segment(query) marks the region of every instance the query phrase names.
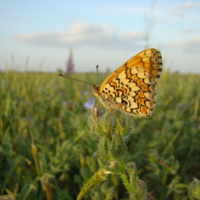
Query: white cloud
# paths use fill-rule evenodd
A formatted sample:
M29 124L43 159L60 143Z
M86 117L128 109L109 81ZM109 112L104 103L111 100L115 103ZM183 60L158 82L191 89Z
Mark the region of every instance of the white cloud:
M91 25L86 23L80 22L75 22L68 30L60 32L41 32L19 35L15 36L14 39L17 42L25 43L30 44L48 46L68 47L70 46L74 47L95 46L105 48L122 48L127 49L131 48L136 45L137 45L138 41L142 41L142 34L136 31L124 32L118 35L116 29L105 24L99 25Z
M195 38L184 41L180 41L169 44L170 47L176 48L180 48L185 51L187 52L194 53L198 53L199 55L200 47L200 37L196 38Z
M180 4L176 5L171 8L173 10L188 10L192 8L197 7L200 5L200 3L194 2L187 2L184 4Z
M164 23L168 22L164 19L162 18L159 18L155 19L155 22L160 23Z
M182 29L181 33L186 34L191 33L193 33L200 30L197 28L188 28L183 30Z
M171 10L176 17L179 17L176 19L182 20L184 19L188 16L188 12L191 10L200 6L200 3L196 2L187 2L183 4L178 4L172 7L171 6Z

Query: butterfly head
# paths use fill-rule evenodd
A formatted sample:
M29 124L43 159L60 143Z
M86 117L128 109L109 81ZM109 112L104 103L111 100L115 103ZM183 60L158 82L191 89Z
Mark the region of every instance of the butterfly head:
M99 92L100 88L101 87L94 85L93 84L92 90L93 88L93 92L95 96L99 96L100 90Z

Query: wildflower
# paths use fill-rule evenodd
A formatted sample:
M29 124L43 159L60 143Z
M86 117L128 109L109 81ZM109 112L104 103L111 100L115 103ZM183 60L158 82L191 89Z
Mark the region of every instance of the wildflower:
M62 104L63 105L65 106L67 103L66 101L63 101Z
M94 98L90 98L89 102L86 102L84 105L86 110L87 109L92 109L94 105Z
M84 91L80 90L79 92L85 96L86 96L90 93L88 91Z
M73 57L72 49L70 49L70 53L69 58L67 64L66 72L65 75L67 76L72 72L74 72L74 68Z
M84 91L83 93L85 96L88 95L88 91Z

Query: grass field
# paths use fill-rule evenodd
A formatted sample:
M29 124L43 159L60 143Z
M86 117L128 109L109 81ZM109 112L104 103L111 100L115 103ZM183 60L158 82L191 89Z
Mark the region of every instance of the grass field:
M74 200L84 184L99 168L98 162L97 145L100 136L91 132L88 121L92 111L84 109L84 103L94 96L90 85L61 78L52 73L33 73L1 72L0 77L0 170L0 196L9 195L11 199L30 200L56 199L61 200ZM152 200L185 200L194 198L189 195L189 185L195 177L200 180L200 75L181 74L164 71L158 83L158 95L156 107L151 118L135 118L134 127L129 138L126 162L135 162L139 178L145 182L147 186L148 198ZM101 200L109 199L120 200L130 199L120 178L112 173L107 180L92 188L84 199ZM92 83L96 83L96 75L91 73L83 74L71 74L71 76L78 79ZM99 74L100 83L108 74ZM96 99L95 104L100 105ZM198 190L200 195L200 185Z

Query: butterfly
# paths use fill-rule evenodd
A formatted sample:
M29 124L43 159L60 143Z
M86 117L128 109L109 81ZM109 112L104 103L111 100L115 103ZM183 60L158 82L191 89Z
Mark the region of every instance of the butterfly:
M118 109L126 113L131 115L147 117L151 115L154 108L156 104L156 86L162 70L162 59L161 52L156 49L151 48L142 51L130 59L121 66L107 77L100 86L93 85L93 91L94 95L98 97L103 105L105 107L112 111L114 109Z

